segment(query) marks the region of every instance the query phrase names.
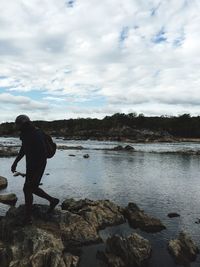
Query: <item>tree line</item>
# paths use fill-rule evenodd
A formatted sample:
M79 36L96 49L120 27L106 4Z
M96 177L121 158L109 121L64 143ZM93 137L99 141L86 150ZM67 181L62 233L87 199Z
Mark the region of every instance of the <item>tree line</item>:
M195 138L200 138L200 116L192 116L189 114L184 114L177 116L145 116L142 114L131 113L127 114L123 113L116 113L111 116L107 116L102 119L84 118L70 119L66 120L46 121L34 121L34 125L41 128L55 136L72 136L77 134L81 132L83 135L92 132L98 131L99 133L108 132L111 128L120 129L121 127L125 127L133 129L148 129L154 131L164 131L176 137ZM14 136L18 135L14 123L7 123L9 122L0 124L0 136Z

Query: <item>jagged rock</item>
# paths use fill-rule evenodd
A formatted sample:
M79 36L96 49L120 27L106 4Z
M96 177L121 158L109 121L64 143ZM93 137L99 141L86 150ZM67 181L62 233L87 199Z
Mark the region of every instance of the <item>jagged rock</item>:
M168 248L170 253L171 253L174 258L176 263L185 265L192 261L195 261L196 258L198 253L199 253L199 249L198 248L188 234L184 232L181 232L178 237L177 239L170 240L168 244Z
M62 204L62 209L67 210L73 213L78 214L85 220L90 224L94 226L98 229L102 229L106 227L106 226L110 226L120 224L125 222L125 219L122 213L123 213L123 209L112 202L108 200L102 200L94 201L87 199L75 201L74 199L66 199Z
M15 205L17 201L17 198L15 194L7 194L5 195L0 195L0 203L1 203L9 205Z
M7 179L1 176L0 177L0 189L2 189L6 188L8 183L7 184Z
M5 217L0 219L0 239L2 243L2 247L0 244L0 264L1 267L13 266L14 267L29 267L30 265L34 267L74 267L78 265L79 258L77 257L77 253L80 252L81 246L102 242L95 226L85 220L83 216L64 210L54 210L51 214L47 214L48 206L44 205L34 205L32 213L33 225L23 226L21 222L24 216L25 206L23 205L17 208L13 207L10 208ZM10 258L6 256L11 255ZM10 254L7 252L11 251Z
M11 250L7 245L0 241L0 265L1 267L5 267L9 266L9 262L11 261L12 256L12 252Z
M125 209L125 216L128 220L129 224L134 228L139 228L144 231L149 232L158 232L162 230L166 229L166 228L159 219L152 217L148 215L141 210L139 208L136 204L132 203L129 203L127 207Z
M167 216L170 218L179 217L181 216L177 213L173 212L171 214L170 212Z
M106 244L106 250L105 252L101 252L97 254L97 257L105 262L108 267L138 267L143 266L143 267L147 265L151 255L151 246L148 240L147 240L143 238L139 235L135 233L134 233L125 238L115 235L107 239Z

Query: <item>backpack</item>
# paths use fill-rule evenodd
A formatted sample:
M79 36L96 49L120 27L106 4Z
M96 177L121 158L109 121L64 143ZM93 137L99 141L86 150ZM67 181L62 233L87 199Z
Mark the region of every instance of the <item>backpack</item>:
M54 143L51 136L45 133L44 132L44 136L46 151L46 156L47 158L51 158L55 155L57 146L56 143Z

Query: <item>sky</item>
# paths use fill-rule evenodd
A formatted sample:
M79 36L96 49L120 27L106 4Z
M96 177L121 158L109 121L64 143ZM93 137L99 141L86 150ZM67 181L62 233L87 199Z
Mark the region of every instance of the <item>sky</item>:
M18 114L27 114L32 120L53 120L85 117L102 118L118 112L123 113L142 113L148 116L167 115L179 115L185 113L200 116L200 0L101 0L14 0L0 0L0 103L1 107L0 122L13 121Z

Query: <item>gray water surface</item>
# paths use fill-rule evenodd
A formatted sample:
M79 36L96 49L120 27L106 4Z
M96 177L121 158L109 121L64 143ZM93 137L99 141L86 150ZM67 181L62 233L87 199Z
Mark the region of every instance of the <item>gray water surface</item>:
M200 216L200 156L196 155L172 154L159 153L159 152L183 150L192 150L196 151L200 149L200 144L193 143L131 144L139 151L135 152L94 150L96 148L111 148L120 143L114 142L108 142L86 141L81 142L57 140L58 143L70 146L81 145L87 149L83 150L58 150L54 158L49 160L45 173L42 180L43 184L42 188L50 194L59 198L61 202L65 199L72 197L76 199L85 198L96 199L109 199L120 205L125 206L130 202L135 202L142 209L150 215L160 218L168 229L156 234L148 234L138 231L142 236L150 240L153 247L153 252L150 267L165 267L176 266L168 253L166 248L168 240L176 237L181 230L187 231L197 243L200 248L200 224L195 224L195 222ZM24 203L22 191L23 185L23 178L19 177L13 177L10 168L14 158L0 158L0 175L8 178L8 187L0 193L16 193L18 197L18 201L17 205ZM81 267L99 266L95 258L95 253L97 249L103 249L102 245L94 245L85 248L82 256ZM112 233L117 233L125 236L130 233L136 232L136 230L130 228L127 223L116 227L110 227L101 232L102 237L106 240L107 236ZM170 212L176 212L182 215L178 218L170 219L166 216ZM25 162L23 159L18 166L18 170L23 172L25 169ZM4 215L8 207L0 203L0 213ZM35 203L48 204L45 200L35 197L34 198ZM12 145L16 143L16 139L9 140L0 139L5 144L6 140ZM190 266L200 266L200 256L197 261ZM87 152L90 156L88 159L82 158ZM75 157L68 156L73 153ZM152 151L156 153L147 153Z

